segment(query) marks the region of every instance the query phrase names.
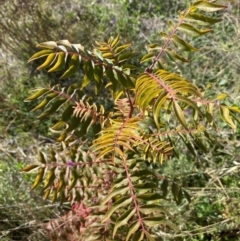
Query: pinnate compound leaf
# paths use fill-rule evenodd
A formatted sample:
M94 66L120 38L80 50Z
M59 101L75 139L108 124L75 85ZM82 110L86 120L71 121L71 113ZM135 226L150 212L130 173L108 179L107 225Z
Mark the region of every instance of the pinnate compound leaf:
M113 237L114 237L119 227L124 226L122 225L127 225L129 220L136 212L137 211L133 208L130 209L125 212L116 220L113 232Z
M69 66L67 70L65 72L60 78L61 79L67 78L75 74L77 71L79 67L80 63L80 58L78 54L73 54L70 61Z
M49 92L50 90L46 88L40 88L42 89L37 89L35 93L29 97L24 100L24 102L28 102L34 100L35 100L41 97L45 94Z
M34 54L28 61L28 63L39 58L40 58L50 55L52 53L54 53L54 50L46 49L44 50L42 50Z
M226 6L217 4L208 2L206 1L198 1L194 3L193 2L192 6L195 7L200 10L207 12L213 12L225 9L226 8L228 7Z

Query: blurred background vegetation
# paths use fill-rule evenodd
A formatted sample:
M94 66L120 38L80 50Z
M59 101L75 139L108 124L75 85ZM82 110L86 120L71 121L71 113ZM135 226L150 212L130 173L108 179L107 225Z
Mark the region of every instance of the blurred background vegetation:
M95 40L105 40L120 33L122 42L126 43L131 42L134 50L138 51L134 60L135 64L139 64L139 57L145 53L147 45L158 41L159 32L167 28L166 22L170 19L175 19L179 10L184 8L192 1L186 0L173 0L169 1L149 0L74 0L70 1L64 0L2 0L0 15L0 113L0 239L4 241L17 240L48 240L43 224L49 219L57 217L65 212L56 205L43 200L38 192L30 190L32 179L31 175L24 176L18 171L27 163L35 163L38 149L54 143L54 138L47 128L55 119L50 119L45 122L39 122L34 114L30 113L31 104L23 102L31 88L57 83L59 75L36 71L36 62L27 65L27 60L36 51L35 44L51 40L67 39L73 43L79 43L90 49ZM162 233L163 240L237 240L240 235L240 129L234 134L222 125L218 138L220 143L213 143L209 148L210 152L194 158L183 151L178 158L164 164L160 171L172 177L183 184L192 196L192 202L189 206L183 205L178 207L182 215L176 219L176 223L184 230L181 235L170 237L166 234ZM239 82L240 66L240 0L224 0L219 2L228 5L228 9L221 14L223 21L214 27L214 33L204 38L193 40L194 44L201 48L200 52L188 57L193 61L189 64L183 64L176 67L175 71L181 74L202 88L207 88L209 95L223 92L229 95L229 101L240 103L240 86ZM68 81L77 81L81 77L77 75Z

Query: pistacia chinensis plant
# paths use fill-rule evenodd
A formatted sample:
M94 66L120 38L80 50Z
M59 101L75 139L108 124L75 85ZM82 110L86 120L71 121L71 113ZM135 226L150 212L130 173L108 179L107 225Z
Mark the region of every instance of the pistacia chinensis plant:
M92 50L87 50L80 44L73 44L66 40L44 42L37 45L40 50L31 57L29 62L42 58L47 58L37 69L48 69L48 73L57 72L61 73L59 84L52 86L35 89L25 101L39 102L32 111L40 111L38 118L42 120L53 114L57 123L49 129L56 135L56 144L48 151L39 150L39 163L26 166L22 172L38 171L32 188L41 187L45 199L50 199L61 204L69 203L73 209L63 218L49 223L50 235L53 240L160 240L167 237L176 237L191 228L182 221L179 206L188 206L191 202L191 196L187 187L179 180L165 175L162 166L183 154L187 157L196 155L201 161L201 155L210 151L210 146L217 141L217 134L223 123L227 124L235 132L240 109L228 99L225 93L210 95L207 88L201 89L175 71L177 65L182 64L186 65L190 60L185 56L190 52L198 52L198 48L190 43L191 39L213 32L210 26L220 22L218 11L224 10L226 6L213 2L201 0L193 3L186 9L180 12L178 20L170 21L166 32L161 32L158 40L147 47L147 52L141 59L138 66L131 64L131 58L135 55L134 46L128 43L121 43L120 36L111 37L105 42L94 42ZM83 77L78 82L69 84L62 79L68 79L77 72Z

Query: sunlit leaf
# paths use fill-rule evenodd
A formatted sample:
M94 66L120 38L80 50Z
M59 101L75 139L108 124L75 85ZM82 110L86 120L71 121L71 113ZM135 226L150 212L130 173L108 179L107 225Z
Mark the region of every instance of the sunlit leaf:
M44 49L46 50L42 50L34 54L28 61L28 63L39 58L40 58L50 55L52 53L54 53L54 50L48 49Z
M198 1L194 3L191 5L199 9L200 10L202 10L208 12L213 12L225 9L226 8L228 7L224 5L221 5L213 3L206 1Z
M47 71L49 72L53 72L58 71L64 68L66 63L67 54L65 52L61 52L59 53L58 54L58 58L56 62L52 68Z

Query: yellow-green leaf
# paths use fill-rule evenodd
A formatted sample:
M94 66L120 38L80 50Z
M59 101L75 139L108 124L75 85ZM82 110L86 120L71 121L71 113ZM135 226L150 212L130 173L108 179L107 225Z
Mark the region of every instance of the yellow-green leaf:
M174 35L172 39L173 43L178 47L184 51L197 51L200 50L194 47L178 36L176 35Z
M34 54L28 61L28 63L36 59L41 58L47 56L52 53L54 53L54 50L46 49L44 50L42 50Z
M32 191L34 189L39 185L43 178L45 170L46 169L42 167L38 169L38 173L34 183L32 187Z
M112 42L112 43L110 44L112 49L113 48L119 43L120 36L118 34L117 36Z
M183 31L184 32L193 36L197 36L205 34L209 32L212 32L212 29L197 29L191 25L189 24L183 23L179 25L178 29Z
M27 102L38 99L38 98L43 96L45 94L49 92L49 89L45 88L40 88L42 89L37 89L37 91L32 95L24 100L24 102Z
M48 188L51 184L52 185L55 179L55 171L56 167L50 169L46 178L45 181L44 189Z
M21 168L21 172L28 172L40 166L35 164L30 164L32 165L29 165L25 167L22 169Z
M50 67L54 62L57 56L57 53L51 53L47 58L44 63L37 68L38 70Z
M173 108L176 116L180 123L187 129L188 129L188 128L185 117L184 118L184 114L181 108L178 104L177 101L173 101Z
M126 207L125 208L132 202L132 198L128 196L124 197L122 197L112 204L110 208L106 213L102 220L102 222L103 222L107 221L116 210L122 207Z
M58 53L58 57L57 61L53 67L49 70L47 71L49 72L53 72L58 71L64 68L66 63L66 61L67 53L63 52L59 52L61 53Z
M228 7L224 5L221 5L205 1L198 1L192 4L192 6L193 6L200 10L208 12L212 12L222 10Z
M235 130L236 128L236 126L233 121L230 115L230 113L228 107L224 106L221 105L220 108L221 116L223 120L227 123Z
M146 62L154 58L156 56L152 53L147 53L149 54L144 55L140 61L140 63Z
M79 67L80 63L80 56L77 54L73 54L70 61L69 66L67 70L65 72L60 78L61 79L67 78L75 74L77 71Z
M124 226L122 225L127 225L129 220L136 212L137 211L133 208L132 208L130 209L129 209L126 211L119 217L115 223L114 229L113 232L113 237L114 237L119 227Z
M195 13L190 13L185 16L185 20L199 24L205 25L208 24L214 24L219 22L223 20L222 19L212 18L206 16L201 14Z

